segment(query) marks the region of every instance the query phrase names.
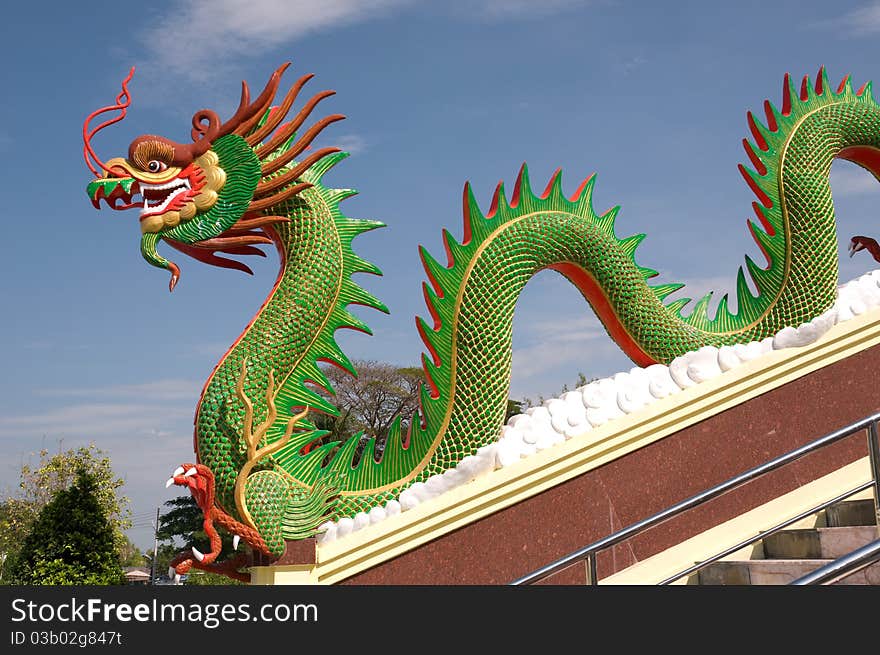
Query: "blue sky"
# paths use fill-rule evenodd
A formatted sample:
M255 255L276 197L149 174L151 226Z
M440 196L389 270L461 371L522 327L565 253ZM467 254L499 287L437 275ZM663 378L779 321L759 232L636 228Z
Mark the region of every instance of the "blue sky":
M192 417L203 380L264 299L276 275L275 255L254 263L255 277L209 267L180 256L182 283L169 295L166 276L140 259L137 214L93 210L84 191L91 176L82 159L81 125L88 112L112 102L129 67L136 66L129 117L95 137L102 158L123 155L133 136L152 132L185 142L194 110L209 106L227 117L235 108L242 78L258 90L281 61L293 61L289 82L307 71L317 75L306 89L338 91L320 106L349 118L329 129L322 145L339 144L353 155L330 174L330 183L360 190L344 207L349 216L380 219L389 227L357 238L355 250L384 270L384 278L361 277L360 282L388 305L391 315L359 310L377 336L340 332L340 341L349 356L412 365L423 351L412 317L424 314L418 244L440 253L442 227L461 235L461 189L468 179L485 208L498 181L511 188L520 165L526 161L537 188L560 166L568 194L590 173L597 172L594 202L598 211L619 204L618 233L648 233L636 256L640 263L662 271L659 281L683 281L697 298L708 289L730 292L745 253L762 262L745 226L753 197L735 169L742 162L747 110L759 111L766 97L778 105L785 71L797 79L825 64L833 83L850 73L857 85L880 76L880 2L693 2L466 0L445 3L415 0L177 1L125 5L97 0L89 3L15 3L6 8L0 32L4 101L0 106L0 153L4 157L1 213L6 245L2 255L0 346L6 374L0 380L0 490L14 493L21 465L43 447L55 450L93 442L111 454L140 527L130 534L145 549L153 544L147 518L177 491L162 484L177 464L192 459ZM518 305L514 328L513 396L553 396L580 371L591 377L609 375L632 366L607 337L576 290L555 273L543 273L530 282ZM841 161L831 171L845 281L875 267L866 255L849 261L844 249L852 233L880 234L875 208L880 187L867 173Z

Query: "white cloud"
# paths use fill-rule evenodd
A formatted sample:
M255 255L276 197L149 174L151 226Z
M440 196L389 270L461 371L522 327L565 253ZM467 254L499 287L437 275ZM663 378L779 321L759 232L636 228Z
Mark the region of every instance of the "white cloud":
M469 4L473 5L475 10L487 18L496 18L500 19L529 17L537 15L546 15L560 13L581 6L596 4L588 0L542 0L538 2L534 0L475 0Z
M847 30L847 34L865 36L880 33L880 2L871 2L864 6L853 10L845 14L837 20L832 21L837 27Z
M351 135L341 135L334 140L335 146L352 155L364 152L367 148L367 143L361 136L349 134Z
M835 196L848 195L857 195L869 193L877 193L880 189L880 182L868 172L854 167L843 169L833 166L830 177L830 183L832 192Z
M545 320L517 322L512 359L511 397L521 397L552 396L560 390L563 384L573 385L581 371L591 376L625 370L628 359L611 339L587 304L582 302L578 308L572 308L567 312Z
M143 383L97 387L88 387L40 390L38 394L42 396L83 397L101 398L114 397L129 397L144 401L189 400L197 399L203 382L186 379L166 379Z
M141 37L158 67L197 80L203 79L207 70L216 69L236 56L260 54L283 43L287 44L312 33L375 18L413 0L247 0L193 0L186 2L178 2L167 11L167 17L148 29Z
M0 417L0 438L14 438L22 441L44 435L52 437L60 436L76 438L129 438L134 435L144 435L164 431L169 423L192 417L194 409L188 405L170 406L166 404L118 403L85 403L54 408L38 413L29 413Z

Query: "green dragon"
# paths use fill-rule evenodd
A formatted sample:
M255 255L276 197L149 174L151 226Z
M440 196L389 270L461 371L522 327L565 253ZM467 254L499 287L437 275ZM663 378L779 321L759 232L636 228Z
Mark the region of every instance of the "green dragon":
M867 85L855 91L848 77L833 91L823 69L814 81L805 77L798 93L786 74L781 109L765 101L766 124L747 114L752 140L742 140L751 166L739 168L756 197L750 231L768 261L764 268L746 256L746 269L738 271L735 312L722 297L713 316L709 317L710 292L684 314L689 298L663 302L684 284L648 284L657 272L636 263L634 254L644 234L620 238L614 233L618 206L600 215L591 206L592 176L566 197L558 170L541 193L534 193L523 165L509 199L500 183L486 214L480 210L467 183L464 192L464 235L460 241L444 230L445 265L419 249L429 281L422 285L431 320L416 319L426 347L420 409L404 429L398 418L379 457L372 437L358 460L355 455L361 435L326 444L307 412L339 413L314 387L333 390L318 362L330 363L357 374L333 337L339 328L370 329L347 309L355 303L387 311L382 303L351 280L354 273L381 273L351 250L354 237L382 223L345 217L339 204L356 192L323 185L323 175L348 155L335 148L310 149L320 131L343 116L335 114L302 128L316 105L333 91L318 92L289 120L288 115L310 74L299 79L276 107L273 102L287 64L277 69L255 101L244 81L238 111L224 123L213 110L203 110L193 115L192 143L182 144L151 134L133 140L126 157L100 161L90 143L97 131L123 118L130 101L126 79L114 105L94 111L84 122L84 156L97 178L87 186L91 200L119 210L140 206L141 250L149 264L170 271L173 290L181 270L157 252L159 240L204 263L250 271L242 262L221 256L263 254L258 245L275 244L280 257L280 272L268 298L207 379L198 404L194 434L197 462L179 467L168 482L189 487L204 514L212 552L183 553L174 562L178 574L195 566L245 579L243 553L223 563L215 561L221 549L216 524L243 539L269 562L285 553L286 541L314 536L322 522L381 506L412 484L449 469L500 435L510 382L512 319L517 297L538 271L555 269L576 286L620 347L640 366L664 362L704 346L750 342L811 320L834 304L838 282L837 241L828 172L835 157L853 161L880 177L880 111ZM877 249L873 239L854 237L851 250ZM90 121L106 112L119 112L93 129ZM751 293L745 275L753 279L759 294Z

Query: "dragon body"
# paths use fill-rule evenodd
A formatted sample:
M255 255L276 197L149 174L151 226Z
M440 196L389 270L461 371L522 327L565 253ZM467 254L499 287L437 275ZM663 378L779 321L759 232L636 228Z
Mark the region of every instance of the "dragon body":
M599 215L592 207L593 176L567 197L558 170L542 193L534 192L524 165L509 198L500 183L485 214L465 185L463 239L444 232L445 264L420 249L428 279L423 289L431 320L416 320L426 348L420 410L407 424L396 421L380 457L373 437L357 459L358 434L341 443L325 443L307 412L339 412L315 387L333 390L319 363L328 362L357 373L333 338L338 328L370 329L347 309L355 303L387 311L381 303L352 280L353 273L380 273L375 266L354 254L351 240L381 223L345 217L339 204L355 192L326 186L322 176L347 155L329 147L306 154L313 137L341 116L329 116L302 131L303 121L328 92L316 94L293 119L283 122L308 76L298 80L279 106L271 105L284 67L279 69L253 103L244 83L240 108L225 124L209 109L193 116L193 144L180 144L150 134L136 138L126 157L101 162L89 144L97 129L121 119L129 102L125 83L115 105L91 114L84 127L87 160L98 178L88 186L91 199L118 209L141 206L142 253L150 264L170 271L172 289L180 269L156 252L160 240L206 263L248 270L243 263L217 254L255 255L259 244L274 244L280 256L280 273L265 303L209 376L197 407L194 437L198 463L180 466L168 482L189 486L205 514L205 528L212 537L211 553L182 554L174 563L181 574L191 566L219 568L215 523L239 536L269 558L283 554L286 540L310 537L327 518L355 515L397 497L406 487L449 469L497 437L503 424L510 382L512 321L516 301L527 282L540 270L555 269L577 287L612 337L639 366L666 362L703 346L750 342L811 320L834 304L838 280L836 227L828 178L834 158L850 159L880 177L880 110L867 85L855 91L847 77L835 91L823 71L796 89L785 76L781 109L765 102L766 125L748 114L752 139L743 141L750 164L739 168L756 196L749 228L768 261L763 267L748 258L738 274L735 311L723 297L710 318L710 293L685 312L689 299L664 301L683 284L649 284L656 271L637 265L634 254L644 235L616 236L617 207ZM89 120L112 109L120 115L89 131ZM238 560L222 570L238 576ZM870 248L870 240L860 236L857 249ZM746 275L753 279L759 294L750 292Z

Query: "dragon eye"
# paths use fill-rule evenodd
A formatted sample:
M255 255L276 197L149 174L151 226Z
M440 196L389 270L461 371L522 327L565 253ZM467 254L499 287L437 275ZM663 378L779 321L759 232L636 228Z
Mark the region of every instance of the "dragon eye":
M147 169L152 173L158 173L163 171L167 169L168 165L161 161L153 159L149 161L147 165Z

